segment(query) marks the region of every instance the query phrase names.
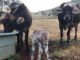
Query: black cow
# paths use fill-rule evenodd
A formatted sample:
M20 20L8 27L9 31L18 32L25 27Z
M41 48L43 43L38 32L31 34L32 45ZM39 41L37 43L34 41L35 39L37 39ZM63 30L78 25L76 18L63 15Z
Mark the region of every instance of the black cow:
M18 48L19 46L19 45L23 43L23 39L22 36L23 38L23 33L25 33L25 41L24 39L25 43L27 52L29 52L28 39L29 29L32 23L32 15L31 17L29 10L28 12L28 8L23 4L20 4L18 7L13 10L11 14L15 17L16 21L15 27L14 28L19 31L19 34L17 35L18 39Z
M20 4L15 4L15 5L12 3L10 7L11 7L11 13L10 14L6 14L5 18L2 20L1 20L4 26L4 32L12 32L14 30L18 30L19 32L19 34L17 36L17 45L18 43L17 48L17 53L19 51L21 46L22 46L23 42L23 33L25 33L25 41L24 39L25 43L27 52L28 54L30 52L28 44L28 39L29 29L32 23L32 16L31 16L29 11L27 7L22 3ZM17 7L12 7L14 6L12 5L16 6L17 5ZM13 8L14 8L14 9L13 10Z
M78 25L80 21L80 17L79 19L80 14L79 10L75 5L75 7L67 3L62 3L64 4L61 4L60 8L62 9L60 11L62 12L58 13L58 18L60 31L60 38L61 36L60 40L60 44L62 44L63 33L63 29L64 30L68 29L67 34L67 42L69 45L70 36L70 32L73 26L75 29L75 35L74 39L76 42L77 38L77 31Z

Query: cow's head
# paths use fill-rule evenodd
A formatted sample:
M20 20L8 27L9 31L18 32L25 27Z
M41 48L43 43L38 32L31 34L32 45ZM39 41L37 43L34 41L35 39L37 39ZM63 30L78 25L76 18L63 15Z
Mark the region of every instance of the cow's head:
M63 3L60 7L61 8L58 10L60 14L61 12L63 16L63 20L66 20L64 21L68 20L67 21L72 20L73 16L72 18L73 14L78 14L80 12L78 8L75 6L70 5L72 4L67 3Z
M18 7L21 3L14 2L10 5L11 11L12 14L14 12L17 7L18 9Z

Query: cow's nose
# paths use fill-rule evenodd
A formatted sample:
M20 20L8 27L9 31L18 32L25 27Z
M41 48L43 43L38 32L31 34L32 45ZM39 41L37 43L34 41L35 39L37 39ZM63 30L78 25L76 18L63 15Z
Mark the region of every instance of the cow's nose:
M67 14L64 18L64 20L70 20L72 18L68 15Z

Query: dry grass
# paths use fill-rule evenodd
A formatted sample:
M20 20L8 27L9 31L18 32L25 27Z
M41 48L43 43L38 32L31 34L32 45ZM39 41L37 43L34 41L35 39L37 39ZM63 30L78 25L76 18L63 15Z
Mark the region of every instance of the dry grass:
M33 20L33 21L30 31L30 36L32 32L33 31L37 28L42 28L48 31L49 31L50 35L50 38L55 38L59 36L59 34L58 23L56 19L55 20L53 19L45 19L47 20L44 19L40 20ZM56 37L55 35L56 33Z
M41 19L41 20L33 20L32 25L30 30L30 37L32 32L34 31L36 28L42 28L48 31L49 31L50 34L50 37L51 39L56 39L57 38L58 39L59 38L59 35L60 33L59 33L59 24L57 19ZM78 29L78 39L80 37L80 28ZM74 29L72 29L71 36L74 37ZM66 36L66 34L63 35ZM80 27L80 26L79 27ZM65 31L66 32L66 31Z
M73 28L71 33L71 42L70 42L70 46L67 46L66 42L65 41L63 42L64 43L63 46L59 46L59 38L61 37L59 36L60 32L59 32L59 26L58 26L59 24L58 24L58 20L57 19L41 19L41 20L33 20L33 22L31 28L30 28L30 34L29 34L30 38L33 31L34 31L36 28L42 28L46 30L49 31L50 34L49 51L50 52L50 56L52 58L52 60L80 60L80 43L78 42L78 44L77 43L74 43L73 38L74 37L74 29ZM79 41L80 38L80 28L78 29L78 41ZM66 33L64 34L64 40L66 40ZM0 25L0 29L3 30L3 28L2 25ZM80 27L80 24L79 27ZM65 31L66 32L66 31Z

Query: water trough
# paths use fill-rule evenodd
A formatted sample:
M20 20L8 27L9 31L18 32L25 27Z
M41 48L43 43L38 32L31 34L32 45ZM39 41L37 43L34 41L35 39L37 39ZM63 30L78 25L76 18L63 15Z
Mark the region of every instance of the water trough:
M16 34L18 34L18 32L16 30L15 32L7 33L0 33L0 60L7 58L14 55L15 53L15 46L17 42L17 38Z

